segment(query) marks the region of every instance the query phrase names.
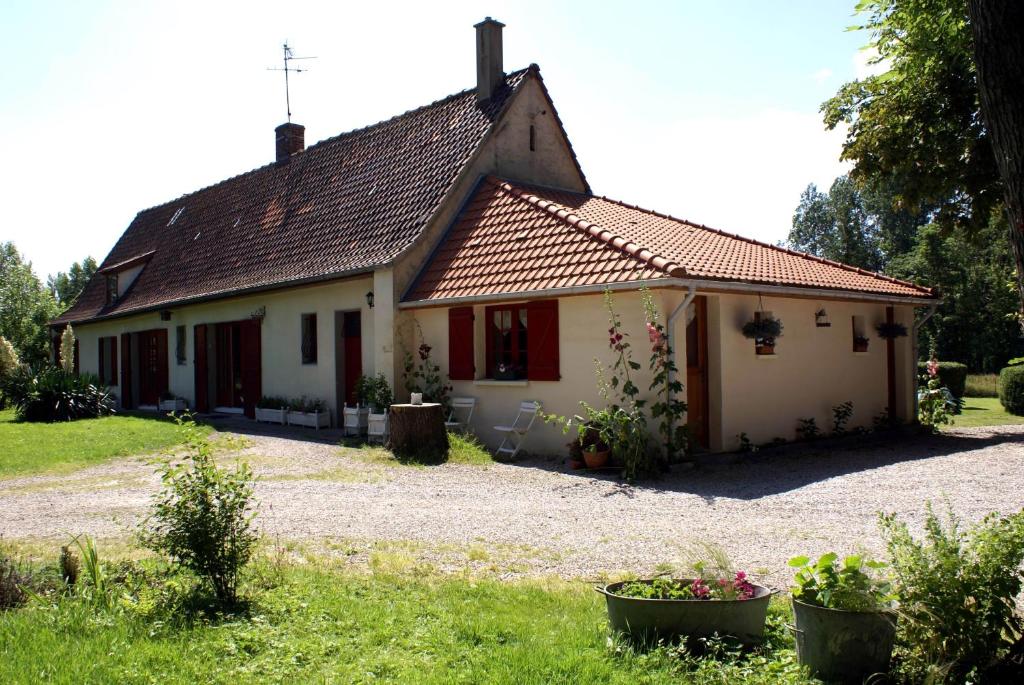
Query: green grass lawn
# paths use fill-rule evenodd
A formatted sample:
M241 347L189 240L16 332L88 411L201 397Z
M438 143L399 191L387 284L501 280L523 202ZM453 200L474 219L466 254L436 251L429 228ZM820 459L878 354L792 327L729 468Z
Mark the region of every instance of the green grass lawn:
M69 422L43 423L17 423L13 410L0 411L0 477L45 472L66 471L98 463L110 457L151 453L181 442L183 437L179 428L165 417L113 416Z
M162 608L157 598L169 594L164 584L123 601L123 607L109 614L80 599L58 599L0 613L0 683L198 683L312 682L321 683L648 683L810 683L796 664L791 638L784 634L785 608L781 601L774 604L770 614L769 649L744 656L721 654L716 658L683 657L666 649L643 652L609 639L603 599L586 584L497 581L448 576L390 576L287 567L282 576L255 597L247 615L214 618L187 618L187 612Z
M953 427L971 427L1024 424L1024 417L1010 414L1003 408L998 398L988 397L965 397L962 413L954 417Z

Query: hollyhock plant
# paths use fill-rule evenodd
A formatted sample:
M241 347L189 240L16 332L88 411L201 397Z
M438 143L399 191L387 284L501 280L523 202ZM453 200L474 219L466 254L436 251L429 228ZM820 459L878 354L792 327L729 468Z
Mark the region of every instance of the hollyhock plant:
M656 398L651 407L652 418L660 419L659 431L664 442L664 461L669 464L676 460L680 452L686 450L689 442L686 423L682 420L687 410L687 403L682 399L684 387L677 377L677 368L674 361L665 326L660 322L660 315L651 292L643 287L641 294L651 348L649 366L652 376L652 381L649 389L657 393Z

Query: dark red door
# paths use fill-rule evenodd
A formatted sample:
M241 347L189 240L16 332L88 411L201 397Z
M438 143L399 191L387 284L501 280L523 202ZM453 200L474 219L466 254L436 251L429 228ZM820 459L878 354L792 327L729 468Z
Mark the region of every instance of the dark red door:
M344 367L345 401L349 404L354 406L357 402L356 385L358 379L362 374L361 343L361 312L344 312Z
M686 328L686 367L687 423L691 432L691 437L695 444L704 447L709 447L708 356L707 331L707 302L705 296L697 296L693 303L695 315Z
M161 395L168 390L167 333L165 329L157 329L139 333L139 405L156 405Z
M196 410L200 412L210 412L209 391L209 386L207 346L207 325L195 325L194 330L195 397Z
M245 415L250 418L254 418L255 405L261 396L261 324L257 321L250 320L239 323L241 388L241 400Z
M132 365L131 346L131 334L125 333L121 335L121 378L120 387L122 408L130 408L134 406L132 395L132 382L131 369Z

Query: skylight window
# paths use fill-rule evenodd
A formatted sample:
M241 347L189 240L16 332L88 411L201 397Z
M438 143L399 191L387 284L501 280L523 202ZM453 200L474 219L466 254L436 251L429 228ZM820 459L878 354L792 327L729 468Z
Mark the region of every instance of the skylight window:
M175 224L175 223L183 213L185 208L183 207L178 208L169 221L167 225L168 226Z

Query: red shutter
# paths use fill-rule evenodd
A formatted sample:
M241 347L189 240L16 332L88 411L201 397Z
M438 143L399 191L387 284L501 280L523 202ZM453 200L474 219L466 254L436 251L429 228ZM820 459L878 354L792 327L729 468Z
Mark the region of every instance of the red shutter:
M167 393L169 388L168 351L168 338L166 329L157 329L155 332L157 340L157 384L158 400L160 395Z
M474 316L472 307L449 308L449 376L451 380L473 380L475 376L474 353Z
M98 374L101 384L108 385L105 364L106 338L100 337L98 340L98 358L99 362L98 367Z
M118 363L117 340L116 336L108 337L108 344L110 352L110 369L108 369L109 380L108 385L118 385Z
M209 400L209 383L207 353L207 324L194 325L194 358L195 372L194 385L195 409L200 412L206 412L210 411Z
M542 300L527 302L527 323L528 327L527 338L528 351L527 360L527 379L532 380L560 381L559 357L558 300Z
M485 352L486 378L493 378L495 362L494 355L494 312L499 308L492 306L485 308L485 319L484 323L485 333Z
M133 405L131 382L131 334L124 332L121 336L121 383L120 387L121 393L121 404L122 408L131 408Z

